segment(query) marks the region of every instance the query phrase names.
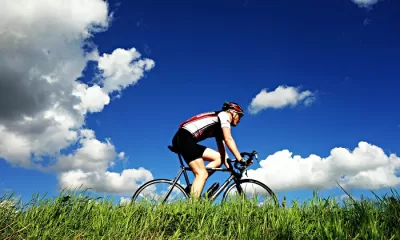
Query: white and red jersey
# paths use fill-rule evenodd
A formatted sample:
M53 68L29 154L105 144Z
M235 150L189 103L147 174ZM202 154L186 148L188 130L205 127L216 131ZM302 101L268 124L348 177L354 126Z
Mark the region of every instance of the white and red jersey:
M215 137L218 139L223 139L222 127L230 128L231 124L229 116L227 112L221 111L215 111L211 112L207 112L198 114L181 123L179 127L185 129L193 135L198 142L211 137Z

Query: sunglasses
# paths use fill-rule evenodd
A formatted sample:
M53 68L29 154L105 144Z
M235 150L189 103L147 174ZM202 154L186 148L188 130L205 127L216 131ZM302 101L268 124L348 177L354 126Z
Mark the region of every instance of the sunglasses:
M239 122L244 115L243 113L238 113L240 112L233 111L235 114L239 116L239 120L238 120Z

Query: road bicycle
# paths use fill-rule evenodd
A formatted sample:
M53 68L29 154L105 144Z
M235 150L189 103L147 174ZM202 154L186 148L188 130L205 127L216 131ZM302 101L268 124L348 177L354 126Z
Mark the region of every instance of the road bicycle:
M214 183L206 192L203 197L213 201L223 192L222 203L228 200L229 196L235 197L235 192L238 192L241 197L244 197L244 194L255 192L256 196L261 196L266 195L272 200L274 204L279 206L279 204L275 194L267 185L257 180L248 178L242 178L244 172L247 177L247 170L249 166L253 164L254 158L259 162L256 150L251 152L242 152L241 155L243 160L239 162L234 159L228 159L229 169L233 170L220 188L218 182ZM191 184L186 171L192 171L190 167L185 167L180 153L172 146L168 146L169 150L178 155L180 162L180 170L173 180L160 178L152 180L145 183L136 190L132 197L132 202L138 201L142 201L141 197L145 199L148 194L149 199L164 203L168 200L176 200L180 193L184 199L189 199ZM207 171L211 173L218 172L229 172L228 168L214 168L206 167ZM166 190L156 193L156 185L166 184L168 186ZM178 182L183 173L186 183L186 187L183 186ZM247 184L254 185L253 189L247 189L243 186ZM261 205L266 202L262 201L258 204ZM166 196L160 196L163 192ZM234 168L232 167L232 163L234 163Z

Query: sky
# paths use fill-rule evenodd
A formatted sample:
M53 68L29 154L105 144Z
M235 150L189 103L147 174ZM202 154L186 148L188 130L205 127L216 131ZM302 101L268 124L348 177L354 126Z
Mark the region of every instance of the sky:
M33 194L56 196L63 190L81 186L91 188L96 194L113 197L118 201L126 201L143 182L156 178L173 178L179 170L178 157L167 148L180 123L198 113L220 109L224 101L234 101L242 105L246 115L232 132L240 152L257 150L260 162L251 165L248 175L267 184L281 199L285 195L289 201L311 199L314 190L318 190L323 197L332 196L340 201L345 196L337 182L356 198L372 195L371 191L381 195L400 186L400 113L396 110L400 102L398 96L400 70L399 53L400 32L398 27L400 3L394 0L280 1L233 0L227 1L198 0L194 1L124 1L80 0L46 1L0 0L0 103L0 195L10 191L28 202ZM218 180L221 184L228 176L225 172L211 176L205 188ZM216 150L215 140L208 139L201 143Z

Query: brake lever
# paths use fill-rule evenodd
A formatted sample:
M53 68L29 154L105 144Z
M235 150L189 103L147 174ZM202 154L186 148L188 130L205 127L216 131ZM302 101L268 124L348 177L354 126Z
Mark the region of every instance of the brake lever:
M256 151L253 151L254 154L253 154L258 163L259 163L258 155Z

